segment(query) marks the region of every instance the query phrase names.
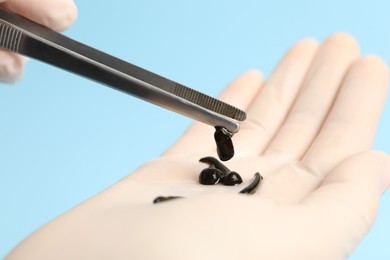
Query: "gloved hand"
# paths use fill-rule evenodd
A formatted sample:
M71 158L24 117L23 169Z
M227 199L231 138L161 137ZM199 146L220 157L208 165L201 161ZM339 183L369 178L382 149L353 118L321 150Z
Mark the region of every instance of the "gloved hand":
M73 0L0 0L0 7L10 10L45 26L57 31L62 31L69 27L75 20L77 16L77 10ZM4 50L0 50L0 81L7 82L15 82L21 75L26 58L16 54L8 52Z
M242 75L223 92L220 98L248 111L248 119L241 126L240 132L233 138L237 153L226 165L241 174L245 184L233 187L220 185L204 186L197 182L200 171L208 166L197 161L202 157L216 155L212 128L198 123L192 126L176 144L158 159L147 163L121 181L66 213L34 233L9 255L9 259L239 259L261 259L338 260L345 259L358 244L373 224L380 196L390 186L390 160L387 154L370 150L379 118L386 96L388 80L388 68L382 60L374 56L359 57L358 45L350 35L337 34L330 37L321 46L316 40L304 40L293 47L286 55L268 80L264 83L260 72L251 71ZM257 170L263 175L264 179L258 191L252 195L237 194L250 180ZM185 198L153 205L153 198L160 196L184 196Z

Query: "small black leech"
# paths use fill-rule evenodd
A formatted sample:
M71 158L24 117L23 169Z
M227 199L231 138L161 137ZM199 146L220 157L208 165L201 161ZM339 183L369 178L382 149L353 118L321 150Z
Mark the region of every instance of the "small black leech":
M168 201L176 199L184 198L180 196L160 196L156 198L153 201L154 205L155 204Z
M236 172L232 171L219 161L215 158L210 156L209 157L205 157L200 159L199 161L210 165L210 167L215 167L215 168L220 170L222 175L221 176L220 180L222 184L229 186L233 186L237 184L241 184L242 183L242 179L240 175ZM208 169L206 169L201 172L201 176L203 172L204 171Z
M236 172L232 172L227 175L221 178L221 183L227 186L233 186L237 184L241 184L242 183L242 179L240 175Z
M254 176L253 180L249 185L239 192L239 193L244 194L254 194L257 190L259 188L260 184L263 179L263 178L257 171Z
M201 162L209 164L211 166L213 166L218 169L222 171L222 172L227 174L231 170L229 169L222 163L217 159L216 158L211 156L207 156L200 159L199 162Z
M212 165L210 165L210 167L203 170L202 171L199 176L199 182L204 185L214 185L219 183L223 174L221 170Z
M234 156L234 148L233 143L231 137L232 139L233 134L226 129L226 128L218 126L216 126L215 129L214 137L217 147L217 152L218 156L222 161L226 161L230 159Z

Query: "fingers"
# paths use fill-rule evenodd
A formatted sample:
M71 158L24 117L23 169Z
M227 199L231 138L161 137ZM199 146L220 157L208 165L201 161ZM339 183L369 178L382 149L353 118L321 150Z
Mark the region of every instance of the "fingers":
M352 66L348 72L329 115L321 129L318 135L305 156L303 163L323 175L328 172L341 161L352 155L369 149L372 145L378 121L386 99L388 86L388 67L382 60L374 56L367 56L356 61Z
M4 50L0 50L0 82L12 83L19 79L21 75L26 58L23 57L6 51Z
M237 154L259 154L267 145L287 114L294 99L299 90L302 81L310 65L319 45L315 40L310 39L306 39L293 46L284 57L259 94L249 107L248 111L248 119L241 125L241 129L235 140Z
M262 74L256 70L251 70L242 74L235 80L223 91L218 98L241 109L246 110L247 108L262 86L263 80ZM174 145L164 153L164 155L181 154L184 152L195 152L193 153L208 151L215 151L215 142L213 138L214 132L214 128L201 123L194 123Z
M359 51L356 41L350 36L346 34L335 34L326 40L319 50L304 80L300 91L286 119L264 153L267 155L277 153L284 153L289 155L296 160L302 157L317 134L330 108L339 88L345 74L352 62L357 59Z
M317 228L321 230L322 236L332 238L335 244L339 248L344 246L348 254L353 249L366 233L373 223L376 215L380 196L390 185L390 157L384 153L371 151L359 154L354 156L337 166L330 175L326 177L320 187L311 194L302 204L309 207L311 211L317 213L311 218L316 219L322 219L321 223Z
M12 0L6 1L3 5L8 9L25 17L50 28L57 31L62 31L69 27L75 20L77 16L77 8L72 0Z
M8 1L0 1L1 6L9 10L57 31L62 31L69 27L74 21L77 15L77 10L73 0L10 0ZM18 55L1 50L0 51L0 81L10 83L15 81L20 78L26 59Z

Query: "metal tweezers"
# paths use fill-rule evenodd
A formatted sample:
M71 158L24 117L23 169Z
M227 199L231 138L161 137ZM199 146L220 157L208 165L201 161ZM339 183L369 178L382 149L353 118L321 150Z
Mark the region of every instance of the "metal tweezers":
M197 91L129 63L69 38L45 27L8 11L0 8L0 48L42 61L99 82L118 90L144 100L204 123L213 126L225 127L232 134L238 132L239 128L238 121L246 120L246 113L228 104Z

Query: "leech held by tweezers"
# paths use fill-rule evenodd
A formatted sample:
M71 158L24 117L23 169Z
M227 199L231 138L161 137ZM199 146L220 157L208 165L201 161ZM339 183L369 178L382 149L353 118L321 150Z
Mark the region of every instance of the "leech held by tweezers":
M232 140L233 133L229 132L226 128L220 126L216 126L215 129L214 137L217 147L217 153L219 158L223 161L227 161L231 159L234 155L234 148Z

